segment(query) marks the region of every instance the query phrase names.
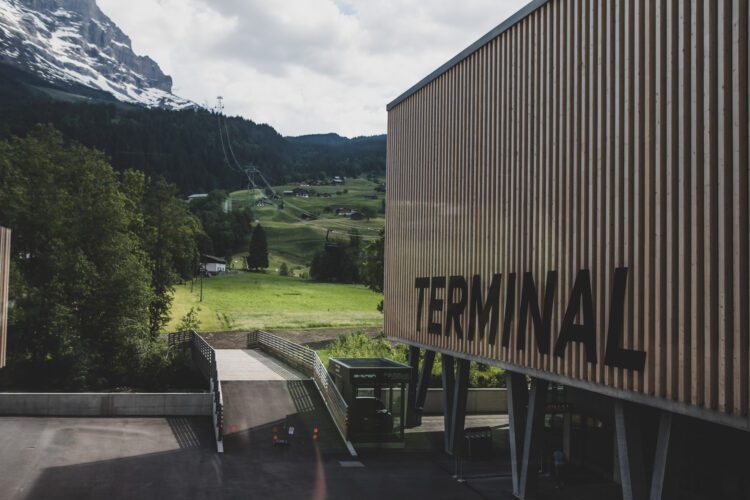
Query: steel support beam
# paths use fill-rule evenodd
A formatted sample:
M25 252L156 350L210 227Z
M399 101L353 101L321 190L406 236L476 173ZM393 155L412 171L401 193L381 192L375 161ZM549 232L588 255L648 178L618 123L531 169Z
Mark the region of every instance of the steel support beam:
M470 363L468 360L456 359L456 369L455 380L453 390L453 400L451 426L452 424L450 449L446 450L449 454L457 456L462 456L463 452L466 411L469 380Z
M408 355L409 363L411 369L408 387L406 410L407 414L406 421L406 427L413 427L419 425L419 418L417 402L417 386L419 382L420 347L410 346Z
M646 481L646 475L643 463L644 458L638 408L630 403L617 399L614 404L615 414L615 422L619 468L623 500L641 500L649 498Z
M668 412L661 412L651 483L651 500L672 500L678 498L679 475L682 456L682 445L685 441L680 434L680 421L678 417Z
M535 499L538 483L538 473L540 465L540 457L539 450L543 435L543 430L548 390L548 381L532 378L529 394L524 433L523 452L518 483L519 488L515 495L522 500Z
M436 351L429 350L425 350L421 373L417 387L416 401L415 405L419 412L421 413L424 406L435 359Z
M562 438L563 444L563 451L570 461L571 453L571 441L572 419L572 414L569 408L563 415L563 434Z
M525 375L514 372L507 372L507 381L509 404L509 434L513 487L513 494L520 499L532 499L536 497L538 474L540 463L539 449L543 436L544 417L546 408L548 391L548 382L540 379L532 379L530 390Z
M511 460L513 485L513 492L517 493L519 489L520 466L523 452L523 431L526 419L526 409L528 401L528 387L525 375L515 372L506 372L506 382L508 393L509 435L509 440Z
M444 354L442 356L442 374L443 396L444 426L444 448L447 453L450 453L452 438L451 432L453 428L453 409L455 376L454 363L454 357Z

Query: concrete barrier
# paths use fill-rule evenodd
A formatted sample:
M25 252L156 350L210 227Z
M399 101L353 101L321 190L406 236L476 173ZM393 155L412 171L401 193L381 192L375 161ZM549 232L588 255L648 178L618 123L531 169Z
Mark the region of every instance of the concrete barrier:
M503 388L470 388L468 392L467 401L467 413L508 413L507 389ZM426 398L423 413L426 414L443 414L443 388L429 388Z
M212 416L212 395L208 393L0 393L0 415L9 416L98 416L105 417L128 416Z

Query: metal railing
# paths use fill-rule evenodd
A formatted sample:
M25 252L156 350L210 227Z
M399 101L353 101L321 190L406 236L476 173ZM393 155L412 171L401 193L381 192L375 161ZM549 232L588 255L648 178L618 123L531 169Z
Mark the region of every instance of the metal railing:
M352 455L357 455L348 437L348 406L339 391L316 352L309 348L279 337L266 331L258 330L247 334L247 348L262 348L287 363L295 367L313 379L339 432Z
M204 376L209 382L210 391L213 395L213 423L218 452L223 453L223 398L221 389L221 385L218 374L215 350L195 331L171 333L168 336L168 343L169 347L179 346L187 344L190 345L193 361Z

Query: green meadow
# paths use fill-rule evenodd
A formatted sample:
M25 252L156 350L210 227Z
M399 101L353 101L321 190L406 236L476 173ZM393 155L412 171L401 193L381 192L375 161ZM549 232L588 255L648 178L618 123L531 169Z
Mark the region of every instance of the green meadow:
M197 309L202 331L269 329L296 329L334 327L377 327L382 325L382 314L376 309L383 295L376 293L361 285L319 283L308 280L291 277L281 277L274 273L240 273L203 279L203 302L199 302L200 285L197 279L191 288L190 283L176 287L171 320L165 331L174 331L181 318L193 307Z
M328 230L332 229L329 238L348 244L352 229L358 229L365 245L377 236L384 223L382 208L384 194L374 191L378 183L365 179L352 179L340 186L310 186L321 195L304 198L286 196L269 206L255 208L255 218L266 230L269 255L269 267L265 273L239 273L203 279L203 302L199 302L200 292L199 281L182 285L176 287L170 322L165 330L174 331L182 317L195 307L203 331L345 327L382 327L382 314L376 309L383 296L360 285L319 283L306 279L310 263L316 253L324 250ZM230 193L233 209L238 209L263 196L261 190L251 193L247 190ZM335 215L335 208L369 209L378 215L370 220L357 220ZM231 268L244 269L245 250L233 256ZM292 276L284 277L277 275L281 263L286 263ZM299 183L273 187L279 193L297 188ZM304 212L315 214L315 220L303 220ZM284 202L283 210L277 205Z

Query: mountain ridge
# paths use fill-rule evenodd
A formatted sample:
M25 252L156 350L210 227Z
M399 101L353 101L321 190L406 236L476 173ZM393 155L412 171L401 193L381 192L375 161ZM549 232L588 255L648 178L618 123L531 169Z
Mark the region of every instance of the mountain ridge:
M135 54L129 37L108 17L98 7L95 0L0 0L0 62L33 74L50 83L65 85L80 85L107 93L119 101L151 107L170 109L182 109L198 107L195 103L171 94L173 80L162 71L158 64L148 56Z
M100 11L95 0L0 0L0 139L26 135L39 124L50 124L62 132L65 139L104 152L117 170L136 169L174 182L184 194L221 189L244 189L247 179L229 162L223 141L231 141L233 157L243 165L255 164L273 183L330 177L338 174L351 177L363 174L382 175L385 170L386 136L346 138L333 133L284 138L271 126L240 117L225 117L171 95L172 81L149 57L134 55L129 38ZM90 64L81 66L71 59L80 58ZM90 83L95 75L100 85ZM109 80L103 75L112 69ZM109 66L121 60L114 70Z

